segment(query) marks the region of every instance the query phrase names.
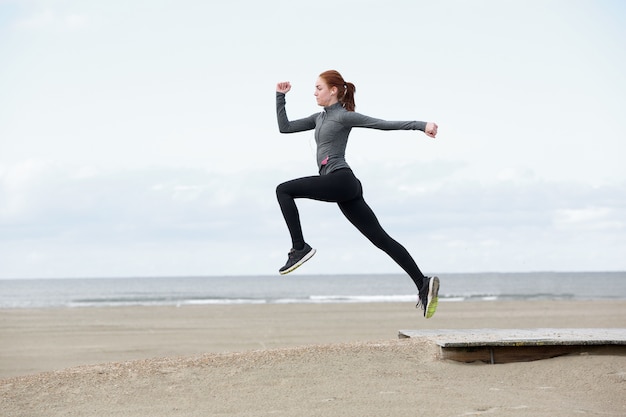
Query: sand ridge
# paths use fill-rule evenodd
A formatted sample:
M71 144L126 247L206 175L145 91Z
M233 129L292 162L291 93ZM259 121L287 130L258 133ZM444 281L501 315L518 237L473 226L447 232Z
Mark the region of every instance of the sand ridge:
M424 415L418 410L427 410L430 416L508 415L521 416L623 415L626 410L625 392L626 357L578 355L533 362L501 365L469 364L437 360L436 348L432 343L410 340L394 340L294 347L234 353L142 360L84 366L64 370L2 380L0 384L3 416L56 416L69 415L92 416L221 416L226 415L249 416L292 415L323 416L371 416Z

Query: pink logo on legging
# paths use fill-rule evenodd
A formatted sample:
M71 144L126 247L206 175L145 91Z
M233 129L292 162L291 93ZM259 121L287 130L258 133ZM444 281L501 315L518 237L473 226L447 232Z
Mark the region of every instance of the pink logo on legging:
M328 155L323 161L322 159L321 165L326 165L328 163L329 157Z

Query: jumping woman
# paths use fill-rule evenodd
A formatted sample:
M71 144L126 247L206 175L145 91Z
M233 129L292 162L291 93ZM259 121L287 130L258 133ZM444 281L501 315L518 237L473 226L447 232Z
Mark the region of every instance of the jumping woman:
M341 211L350 222L377 247L389 255L412 279L417 287L418 295L417 307L423 309L424 317L429 318L434 315L438 301L439 277L425 277L407 250L384 231L375 215L363 198L362 186L345 160L345 152L349 134L352 128L357 127L385 130L422 130L428 137L435 138L438 126L431 122L409 121L387 121L366 116L355 112L355 85L345 81L338 71L331 70L322 73L316 81L314 94L318 104L324 110L306 118L290 121L286 112L286 95L291 89L290 82L279 82L276 87L276 102L278 126L281 133L292 133L313 130L317 148L317 161L319 175L300 178L282 183L276 189L278 201L292 239L292 248L289 252L287 263L278 271L283 275L293 271L313 256L316 251L304 239L297 207L294 200L301 198L337 203Z

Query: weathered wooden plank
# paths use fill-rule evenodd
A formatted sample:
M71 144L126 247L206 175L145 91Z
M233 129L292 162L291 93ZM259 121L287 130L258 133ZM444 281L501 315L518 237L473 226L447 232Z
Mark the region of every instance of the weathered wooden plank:
M399 338L419 338L431 340L440 346L440 358L464 362L481 361L491 363L502 363L537 360L575 353L595 353L626 354L626 329L620 328L564 329L452 329L430 330L404 330L399 332Z
M552 328L537 328L535 329L451 329L429 330L402 330L398 333L400 338L409 338L416 337L429 339L444 347L495 346L528 346L551 345L626 345L626 328L570 328L566 329Z

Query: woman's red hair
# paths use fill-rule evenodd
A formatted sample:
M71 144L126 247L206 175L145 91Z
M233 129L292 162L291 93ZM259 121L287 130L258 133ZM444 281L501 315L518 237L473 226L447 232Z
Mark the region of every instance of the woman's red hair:
M336 87L337 89L337 96L339 101L347 111L354 111L356 106L355 105L354 95L356 89L353 83L346 82L339 72L334 70L329 70L320 74L319 77L323 79L329 88Z

